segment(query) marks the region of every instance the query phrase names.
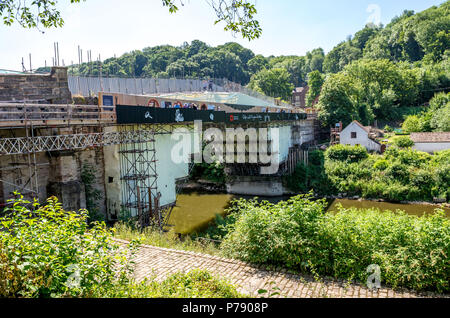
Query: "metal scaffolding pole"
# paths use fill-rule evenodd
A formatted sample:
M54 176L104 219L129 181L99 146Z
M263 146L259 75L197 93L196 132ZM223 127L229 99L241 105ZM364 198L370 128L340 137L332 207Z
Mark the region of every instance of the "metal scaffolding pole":
M157 181L158 177L156 163L156 144L155 135L156 133L154 125L139 126L131 125L129 126L120 126L120 133L127 135L133 135L137 132L146 132L148 137L153 136L152 138L138 138L132 143L124 144L120 144L119 150L120 160L120 176L122 185L121 189L122 207L122 212L127 218L137 217L140 227L153 226L163 230L167 223L174 205L163 207L159 204L161 195L158 190L158 185Z

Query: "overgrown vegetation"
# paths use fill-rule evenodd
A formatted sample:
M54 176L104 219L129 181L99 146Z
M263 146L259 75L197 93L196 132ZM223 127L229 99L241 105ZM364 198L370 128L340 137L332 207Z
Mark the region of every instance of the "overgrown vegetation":
M12 201L12 207L5 209L0 220L0 297L74 297L119 298L124 297L163 298L233 298L242 297L230 283L219 279L204 271L194 271L187 274L178 273L170 276L162 282L158 282L152 277L142 282L136 282L133 278L133 258L139 245L139 239L127 237L131 243L127 247L121 246L113 240L113 230L107 228L104 223L93 222L88 226L88 211L70 212L64 211L56 198L50 198L45 206L40 206L35 202L33 211L29 208L30 202L24 201L22 196L17 194L18 198Z
M392 143L399 148L409 148L413 146L414 146L414 142L407 136L402 136L394 139Z
M219 162L211 163L212 164L204 163L195 164L195 165L191 173L191 178L196 179L202 179L218 183L225 183L226 179L224 165Z
M368 154L365 148L339 145L330 148L325 152L316 151L311 154L311 159L308 167L300 164L293 175L287 178L286 183L292 190L305 193L312 189L317 195L332 195L343 194L348 197L355 196L371 199L383 199L394 202L403 201L433 201L434 197L450 200L450 151L442 151L433 155L402 147L408 147L412 144L408 137L399 137L395 142L398 146L392 146L382 155Z
M144 244L165 248L190 251L209 254L212 255L220 255L220 251L213 242L207 241L197 240L188 236L181 238L172 231L163 234L161 231L151 228L147 228L143 230L139 230L129 223L122 222L116 224L114 228L115 230L115 237L121 239L129 241L134 240L138 240Z
M104 223L94 223L89 228L87 223L88 211L82 210L78 213L64 211L56 198L50 198L45 206L40 206L35 202L33 211L28 208L29 202L24 201L21 196L13 202L12 208L5 209L4 214L0 219L0 295L4 297L92 297L102 294L118 285L130 283L131 264L126 257L135 253L136 241L131 246L120 253L118 245L113 243L111 230L107 229Z
M237 204L237 211L234 216L236 222L228 224L221 248L227 256L258 264L269 264L308 273L333 276L337 278L355 280L365 283L367 279L367 267L372 264L380 265L382 282L395 287L406 287L418 290L436 290L440 292L450 292L450 274L448 270L450 247L450 220L446 218L443 210L437 210L435 214L421 217L411 216L401 212L370 210L342 209L336 214L325 213L326 201L322 200L312 201L310 195L293 198L275 205L265 202L240 200Z
M424 111L416 115L412 115L407 117L403 124L402 129L406 132L410 133L415 132L450 132L450 93L438 93L431 99L430 104L426 111Z
M155 280L146 280L140 283L121 285L112 290L108 291L106 295L102 295L102 297L115 298L236 298L249 297L237 292L235 286L224 280L219 279L208 272L204 270L194 270L186 274L182 273L177 273L170 276L160 283Z
M101 191L100 191L94 187L95 177L95 173L94 169L90 164L84 163L82 168L81 175L81 179L85 187L86 205L86 210L89 211L89 218L91 222L100 221L104 221L105 219L104 215L101 214L98 207L98 202L101 198Z

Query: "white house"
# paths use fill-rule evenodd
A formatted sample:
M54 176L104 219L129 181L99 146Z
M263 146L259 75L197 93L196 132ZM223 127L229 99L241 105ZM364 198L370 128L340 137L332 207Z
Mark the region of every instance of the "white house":
M435 132L433 133L411 133L410 138L415 144L413 148L420 151L425 152L432 153L444 150L450 149L450 132Z
M368 151L381 152L382 146L375 138L375 134L371 132L371 127L366 127L362 125L357 121L353 121L352 123L348 125L345 129L340 132L340 144L349 145L353 146L360 145L366 148Z

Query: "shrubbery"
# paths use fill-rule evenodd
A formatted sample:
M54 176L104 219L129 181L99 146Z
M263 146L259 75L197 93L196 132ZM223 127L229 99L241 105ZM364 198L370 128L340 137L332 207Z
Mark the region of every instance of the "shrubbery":
M427 110L422 112L418 115L412 115L407 117L404 122L402 127L404 131L409 133L416 132L430 132L434 131L441 132L446 132L450 131L450 93L441 92L436 94L430 101L430 104Z
M82 211L78 213L64 211L56 198L50 198L45 206L34 205L34 211L27 208L29 203L20 198L14 201L11 208L5 209L4 214L0 219L0 296L7 297L91 297L112 288L116 285L128 283L131 268L126 256L133 252L137 244L132 244L129 250L119 251L119 246L112 241L112 232L106 228L105 223L93 223L89 229L87 222L87 211Z
M170 276L162 282L152 279L137 283L132 277L133 271L133 257L142 235L135 235L129 239L131 242L128 247L121 247L113 239L113 230L106 228L105 224L95 222L88 224L88 211L70 212L64 211L56 198L50 198L45 206L34 205L34 210L29 208L29 203L20 198L12 202L12 207L5 210L0 220L0 297L89 297L104 298L108 297L119 298L124 297L141 298L191 298L231 298L242 297L234 286L213 276L205 271L193 271L187 274L179 273Z
M314 274L329 275L343 279L355 279L365 284L367 277L366 268L372 264L380 265L382 282L395 287L401 286L421 290L435 290L442 292L450 292L450 272L448 268L450 252L450 221L441 209L432 215L417 217L398 212L371 210L342 209L336 214L325 214L325 200L312 201L309 196L300 196L275 205L242 200L237 203L240 211L237 215L235 224L228 225L228 232L221 246L226 255L257 264L271 264Z
M395 139L394 138L393 144L398 147L401 148L409 148L413 146L414 146L414 142L407 136L401 136L403 137L399 137Z
M358 196L371 199L383 199L391 201L432 201L435 196L450 201L450 151L442 151L432 155L407 148L391 147L382 155L370 155L360 147L355 147L338 145L330 148L322 155L323 160L310 160L310 164L306 167L300 164L293 175L287 178L286 184L290 189L303 193L313 190L317 195L335 195L341 193L350 196ZM399 144L406 147L410 142L406 140L401 140ZM315 151L313 158L321 157Z
M340 144L329 148L325 153L325 157L330 160L335 160L348 162L352 163L360 161L367 158L368 156L367 150L361 146L349 146Z
M107 291L102 297L115 298L239 298L246 297L236 291L236 287L226 281L219 279L208 272L203 270L194 270L186 274L182 273L178 273L171 275L160 283L154 280L131 284L121 285L112 290Z
M194 168L190 176L195 179L199 179L201 178L209 181L221 183L225 183L225 176L224 165L219 162L211 163L212 164L204 163L195 164Z

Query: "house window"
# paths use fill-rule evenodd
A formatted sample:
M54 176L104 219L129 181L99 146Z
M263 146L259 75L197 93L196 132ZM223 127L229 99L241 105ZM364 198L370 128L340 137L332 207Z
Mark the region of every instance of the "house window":
M351 137L352 139L356 139L357 137L357 133L355 132L351 132Z

